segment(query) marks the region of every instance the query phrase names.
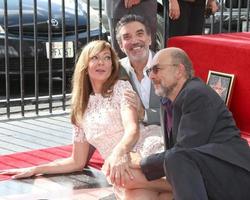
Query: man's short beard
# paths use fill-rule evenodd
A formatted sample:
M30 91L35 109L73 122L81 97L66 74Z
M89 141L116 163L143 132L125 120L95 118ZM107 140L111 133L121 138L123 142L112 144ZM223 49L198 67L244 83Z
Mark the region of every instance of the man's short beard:
M131 55L130 53L130 55L126 53L129 58L129 60L133 62L133 61L136 62L140 62L144 59L148 59L148 57L149 47L148 49L144 46L142 47L144 50L143 54L139 56L137 55Z
M155 90L156 95L166 98L170 98L169 97L173 91L177 84L176 82L171 85L167 87L166 87L161 84L160 83L160 87L159 88Z

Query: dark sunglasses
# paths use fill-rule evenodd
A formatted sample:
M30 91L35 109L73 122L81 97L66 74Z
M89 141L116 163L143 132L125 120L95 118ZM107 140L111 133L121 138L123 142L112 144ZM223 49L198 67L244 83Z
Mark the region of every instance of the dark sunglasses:
M157 64L155 65L154 65L146 70L146 73L149 78L151 72L154 72L152 73L157 74L159 70L163 69L165 68L159 67L164 65L171 66L178 66L178 64Z

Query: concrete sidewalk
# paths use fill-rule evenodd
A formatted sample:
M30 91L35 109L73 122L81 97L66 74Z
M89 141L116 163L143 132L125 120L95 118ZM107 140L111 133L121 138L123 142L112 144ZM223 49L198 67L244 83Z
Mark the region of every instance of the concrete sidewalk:
M0 155L2 155L19 152L27 151L35 149L45 148L66 145L70 144L72 140L72 128L69 117L69 112L62 112L55 114L49 114L41 116L37 116L20 118L5 120L0 120Z
M34 177L26 179L0 181L0 199L22 200L25 199L35 200L40 199L62 199L67 200L80 199L115 200L115 197L103 174L98 170L92 168L88 169L84 169L83 172L77 172L68 174L46 175L39 177ZM71 144L72 140L72 128L69 117L69 112L55 114L12 119L0 121L0 155L11 154L11 153L22 152L31 150L51 147L60 146Z

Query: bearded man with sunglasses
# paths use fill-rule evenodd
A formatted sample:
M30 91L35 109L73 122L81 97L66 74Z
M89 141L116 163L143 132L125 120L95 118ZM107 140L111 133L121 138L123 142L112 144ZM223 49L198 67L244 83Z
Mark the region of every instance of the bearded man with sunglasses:
M182 49L171 47L159 51L154 57L152 62L153 66L146 71L153 83L155 88L156 94L171 101L170 105L172 109L168 110L168 105L162 105L162 118L161 123L165 139L165 151L158 154L154 154L142 159L138 157L132 159L132 167L141 169L145 176L149 180L153 180L165 177L172 187L173 195L175 200L206 200L210 199L219 200L247 200L250 196L249 184L250 178L250 149L247 142L242 138L231 113L219 95L211 88L198 78L193 76L193 69L192 64L187 54Z

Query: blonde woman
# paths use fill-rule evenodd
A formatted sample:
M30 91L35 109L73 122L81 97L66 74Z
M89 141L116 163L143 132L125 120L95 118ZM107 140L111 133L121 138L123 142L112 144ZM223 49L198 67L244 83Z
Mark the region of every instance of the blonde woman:
M129 168L130 158L130 153L133 152L140 156L144 156L158 152L163 151L163 142L160 132L160 127L156 125L152 125L145 127L138 124L137 110L132 106L130 106L124 95L125 91L133 89L127 81L118 80L119 68L118 59L110 44L105 41L100 40L91 42L85 46L81 53L75 68L73 79L71 121L73 125L73 146L72 155L68 158L47 164L29 168L8 170L3 173L15 174L12 178L21 178L39 174L65 173L82 170L86 163L90 144L96 147L105 160L104 171L108 179L113 186L117 199L131 199L130 195L131 191L136 192L138 198L143 200L150 199L157 199L161 196L166 197L171 188L164 179L148 182L142 173L138 170Z

